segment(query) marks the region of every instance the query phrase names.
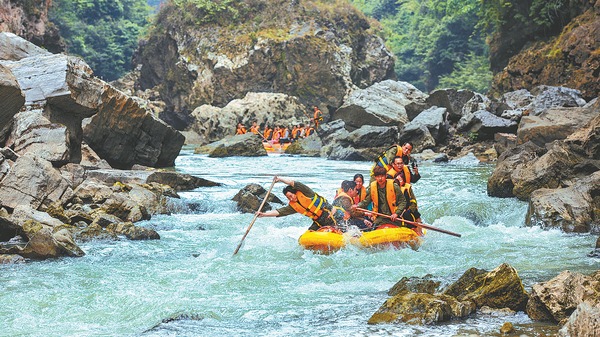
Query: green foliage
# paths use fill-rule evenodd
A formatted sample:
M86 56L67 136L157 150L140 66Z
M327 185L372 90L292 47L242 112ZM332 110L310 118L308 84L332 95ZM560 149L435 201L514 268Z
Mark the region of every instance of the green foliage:
M494 76L489 68L489 63L487 55L478 55L472 52L467 59L463 62L456 64L454 70L450 74L441 76L439 82L438 88L456 88L467 89L484 94L488 91Z
M177 7L183 9L182 13L186 16L185 20L189 22L193 22L197 24L202 24L214 22L218 23L219 19L225 19L226 22L236 21L239 17L239 10L237 7L238 2L234 0L172 0L173 4Z
M479 21L480 0L351 0L355 5L369 15L379 19L383 27L388 46L397 57L395 70L399 79L410 83L425 91L433 90L438 84L439 78L444 77L447 81L460 74L453 69L459 69L457 65L465 63L473 55L485 62L484 56L486 52L485 37L476 27ZM477 86L486 90L490 81Z
M148 23L147 19L150 14L151 8L147 5L146 0L54 0L50 13L50 19L59 27L61 36L65 39L69 53L82 57L91 67L97 76L109 81L115 80L131 69L131 59L137 46L138 38L143 32Z

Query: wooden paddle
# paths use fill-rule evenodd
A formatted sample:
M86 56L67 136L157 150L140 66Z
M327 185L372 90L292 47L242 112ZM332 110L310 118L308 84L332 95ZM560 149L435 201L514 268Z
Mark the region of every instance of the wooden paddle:
M401 222L404 222L420 227L440 232L454 236L459 237L461 237L461 234L456 233L438 228L433 226L422 223L415 222L402 219L403 218L399 218L395 221ZM357 210L366 213L370 213L387 218L391 219L391 216L389 215L371 211L366 209L358 208L355 209Z
M236 255L241 247L242 244L247 235L252 227L258 216L258 214L255 214L255 215L237 247L232 255ZM257 213L261 211L266 201L276 182L275 180L275 176L271 185L258 209Z

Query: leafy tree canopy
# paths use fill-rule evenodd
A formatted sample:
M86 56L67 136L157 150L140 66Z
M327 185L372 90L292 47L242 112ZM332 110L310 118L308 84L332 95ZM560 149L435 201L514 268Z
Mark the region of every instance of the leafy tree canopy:
M356 6L367 14L378 19L384 28L385 36L388 46L397 57L395 70L400 80L409 82L424 91L430 91L440 86L447 86L455 82L465 89L467 83L473 84L472 90L476 87L479 92L486 92L491 84L491 74L487 59L488 49L485 43L485 34L478 28L481 0L351 0ZM478 81L486 82L474 85ZM469 81L463 81L470 76ZM442 77L444 83L439 83Z
M69 53L82 57L91 67L96 75L108 81L117 79L131 69L131 60L138 43L138 39L148 24L148 19L152 9L145 0L54 0L50 15L50 19L59 27L61 36L65 39Z

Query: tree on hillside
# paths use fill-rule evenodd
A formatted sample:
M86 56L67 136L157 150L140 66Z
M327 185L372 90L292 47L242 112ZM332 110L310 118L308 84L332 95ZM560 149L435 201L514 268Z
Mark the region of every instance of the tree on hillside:
M440 78L444 78L442 85L461 81L462 87L483 92L487 91L491 82L491 70L489 72L488 49L485 43L485 36L478 27L481 0L351 0L363 11L379 20L384 28L386 42L397 58L395 70L399 79L410 83L425 91L431 91L440 85Z
M59 28L61 36L65 39L68 53L80 56L90 65L96 75L108 81L117 79L131 69L131 60L138 43L138 38L148 24L148 19L151 9L146 0L54 0L50 14L50 18Z

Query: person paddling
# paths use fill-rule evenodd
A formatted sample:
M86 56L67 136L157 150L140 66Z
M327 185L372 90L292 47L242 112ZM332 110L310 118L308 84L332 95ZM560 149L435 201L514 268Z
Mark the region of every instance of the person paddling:
M256 212L258 217L277 217L286 216L297 213L307 216L314 221L308 229L314 231L327 226L338 227L332 213L333 207L329 204L325 198L319 195L307 186L299 182L275 176L274 182L282 182L289 186L283 188L283 193L289 201L289 205L282 207L278 209L265 212Z

